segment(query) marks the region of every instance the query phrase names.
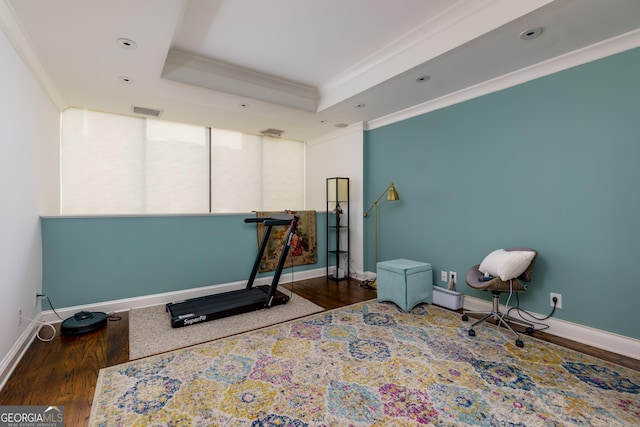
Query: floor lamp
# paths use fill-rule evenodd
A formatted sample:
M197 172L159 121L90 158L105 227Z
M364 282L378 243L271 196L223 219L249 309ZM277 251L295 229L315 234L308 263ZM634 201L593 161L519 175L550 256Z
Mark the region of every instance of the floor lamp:
M393 182L391 182L379 197L375 200L371 206L364 215L364 217L368 217L373 208L374 226L375 250L375 262L376 266L379 261L378 248L378 239L377 216L377 205L380 200L386 193L388 201L395 201L399 200L399 196L396 190ZM367 282L368 285L373 288L377 288L377 277L373 282L369 283Z

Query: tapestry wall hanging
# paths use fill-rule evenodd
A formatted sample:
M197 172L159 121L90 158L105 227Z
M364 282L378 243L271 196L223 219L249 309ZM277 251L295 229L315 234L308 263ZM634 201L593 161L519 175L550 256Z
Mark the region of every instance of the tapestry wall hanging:
M291 243L291 248L286 260L285 267L313 264L317 263L316 210L304 210L300 211L284 211L299 217L297 228ZM288 228L288 226L274 226L269 237L258 271L260 272L275 271L277 266L281 251ZM266 228L262 223L258 223L257 228L258 246L265 234ZM275 214L281 214L284 212L275 212L257 211L255 217L262 218L269 217Z

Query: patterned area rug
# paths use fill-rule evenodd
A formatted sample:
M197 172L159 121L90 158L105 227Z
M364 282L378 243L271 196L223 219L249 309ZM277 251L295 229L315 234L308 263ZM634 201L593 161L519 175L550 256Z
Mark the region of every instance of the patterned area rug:
M93 403L90 426L188 426L405 426L430 424L441 426L640 426L640 373L530 337L524 337L525 348L515 347L513 337L492 326L477 327L477 337L469 337L459 315L435 306L420 305L410 313L401 313L394 304L370 301L298 320L101 370Z

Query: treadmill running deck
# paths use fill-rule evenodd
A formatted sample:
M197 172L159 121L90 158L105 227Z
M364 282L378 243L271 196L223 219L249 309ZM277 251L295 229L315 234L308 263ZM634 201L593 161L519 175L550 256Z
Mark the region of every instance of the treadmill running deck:
M171 314L171 327L176 328L181 327L247 312L266 308L266 297L270 287L265 285L218 294L211 295L167 304L166 309ZM277 305L284 304L289 301L290 297L277 290L271 305Z

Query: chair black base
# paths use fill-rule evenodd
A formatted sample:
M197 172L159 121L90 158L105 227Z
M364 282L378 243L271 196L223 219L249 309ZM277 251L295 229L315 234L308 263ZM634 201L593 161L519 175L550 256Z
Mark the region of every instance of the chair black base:
M503 325L511 331L516 337L516 346L521 348L524 347L524 343L520 338L520 334L511 327L510 322L521 324L527 327L527 332L528 334L532 333L534 329L534 325L523 320L512 317L500 312L500 291L492 291L492 311L464 311L462 317L462 321L469 321L468 313L475 314L485 314L485 316L472 324L468 331L469 336L474 336L476 335L474 327L490 319L496 319L498 326Z

